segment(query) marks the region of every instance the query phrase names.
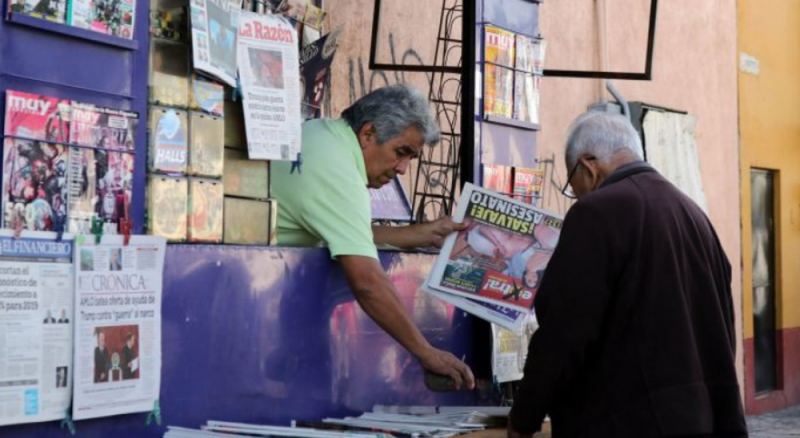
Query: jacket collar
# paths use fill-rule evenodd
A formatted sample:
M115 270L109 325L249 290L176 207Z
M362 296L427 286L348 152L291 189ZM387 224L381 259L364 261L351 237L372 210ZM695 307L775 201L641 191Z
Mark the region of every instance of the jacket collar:
M636 161L624 165L615 170L611 175L602 182L599 188L605 187L637 174L649 172L657 172L649 163L642 161Z

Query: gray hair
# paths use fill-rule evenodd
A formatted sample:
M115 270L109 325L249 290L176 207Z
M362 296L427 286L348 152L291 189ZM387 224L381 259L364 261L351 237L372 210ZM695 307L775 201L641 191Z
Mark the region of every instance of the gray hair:
M593 155L599 161L607 164L617 153L627 153L643 161L643 149L640 137L628 119L624 116L595 111L591 111L580 115L571 126L568 136L565 156L567 168L571 169L582 155Z
M373 91L360 99L342 113L342 116L356 133L368 122L374 123L377 135L378 142L382 144L401 134L407 129L412 126L416 127L422 135L425 144L434 145L440 140L440 130L430 110L428 101L420 91L408 85L400 84L381 88Z

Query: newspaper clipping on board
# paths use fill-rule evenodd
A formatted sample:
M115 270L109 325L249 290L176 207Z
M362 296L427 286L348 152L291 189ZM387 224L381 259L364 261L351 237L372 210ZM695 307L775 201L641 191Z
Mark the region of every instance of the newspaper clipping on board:
M243 11L240 18L238 53L238 66L242 90L247 141L250 159L263 159L296 161L300 151L301 137L300 87L297 33L286 18L273 15L263 15Z
M55 233L24 232L20 238L14 238L10 231L0 230L0 426L14 424L59 420L63 418L71 402L73 326L73 242L71 237L64 235L60 241L55 241Z
M125 246L122 236L104 236L101 243L95 246L94 241L77 245L75 251L75 345L74 349L75 379L73 418L77 420L130 413L151 411L159 397L161 369L161 320L162 282L166 240L160 237L144 236L131 236L129 244Z

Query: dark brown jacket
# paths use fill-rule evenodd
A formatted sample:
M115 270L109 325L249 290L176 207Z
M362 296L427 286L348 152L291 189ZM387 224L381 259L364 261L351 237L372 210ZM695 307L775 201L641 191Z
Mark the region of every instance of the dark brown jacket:
M560 239L535 300L535 309L540 327L531 340L524 378L514 401L511 422L520 433L537 431L547 413L551 416L554 438L585 437L641 438L680 435L747 436L734 363L735 351L734 311L731 293L731 267L711 223L700 208L646 163L632 163L612 174L600 187L577 202L567 214Z

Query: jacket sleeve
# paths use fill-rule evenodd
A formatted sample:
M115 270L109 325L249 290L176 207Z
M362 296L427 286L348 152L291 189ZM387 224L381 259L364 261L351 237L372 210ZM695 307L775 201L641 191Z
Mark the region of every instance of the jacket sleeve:
M572 381L585 362L588 347L598 338L611 294L611 270L610 231L602 217L585 204L578 202L570 210L565 219L559 243L548 266L541 286L537 294L535 305L539 326L530 343L522 381L514 398L514 403L510 416L511 424L516 431L522 433L532 433L538 431L546 415L550 412L556 395Z

